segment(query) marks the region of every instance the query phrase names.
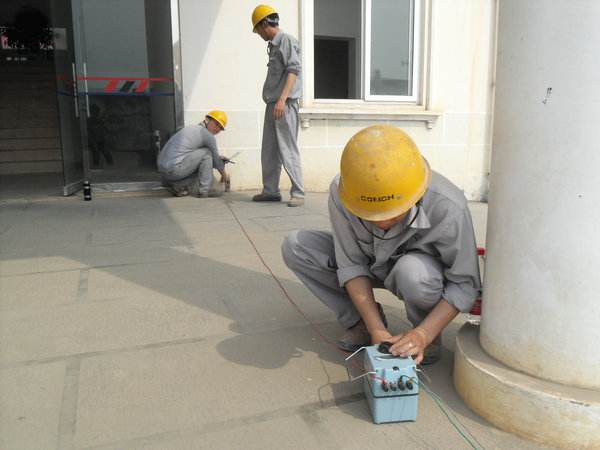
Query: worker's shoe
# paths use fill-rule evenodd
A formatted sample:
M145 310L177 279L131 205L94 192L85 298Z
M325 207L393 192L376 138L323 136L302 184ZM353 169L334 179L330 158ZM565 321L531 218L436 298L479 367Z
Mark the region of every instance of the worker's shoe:
M185 187L171 187L173 186L169 187L169 190L173 196L178 197L183 197L189 195L189 190Z
M257 202L280 202L281 200L281 195L277 194L267 194L263 192L252 197L252 201Z
M363 320L362 319L356 324L347 330L341 338L336 344L341 350L349 352L354 352L363 347L371 345L371 337ZM385 327L387 328L388 324L381 305L377 303L380 316Z
M201 198L208 198L221 197L223 194L223 192L219 190L211 190L208 192L204 192L198 193L198 197Z
M424 357L420 364L421 365L429 365L433 364L437 362L441 359L441 340L438 336L431 344L425 348Z
M304 198L300 197L291 197L287 204L288 207L296 207L303 206L305 201Z

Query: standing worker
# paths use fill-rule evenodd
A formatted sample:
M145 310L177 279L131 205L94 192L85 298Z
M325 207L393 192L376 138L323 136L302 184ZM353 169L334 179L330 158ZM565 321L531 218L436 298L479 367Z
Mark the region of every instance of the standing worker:
M269 5L258 5L252 13L253 32L259 34L262 39L269 42L267 50L269 57L267 76L263 86L262 96L266 104L261 155L263 190L251 200L259 202L281 201L279 186L282 164L291 181L290 199L287 206L296 207L304 204L304 193L300 155L297 142L298 130L298 101L301 94L301 67L299 43L295 38L279 29L279 14Z
M191 192L197 192L198 196L202 198L216 195L216 192L210 191L213 181L213 168L219 171L221 175L221 183L229 184L229 176L225 169L225 163L228 159L219 155L215 137L220 132L225 129L227 122L227 117L224 111L214 110L206 115L203 122L185 127L172 136L159 153L157 163L159 172L162 174L164 183L169 187L172 194L179 197L187 195Z
M441 358L441 332L459 312L468 312L480 292L481 284L473 226L466 199L461 191L446 178L432 171L409 136L399 129L391 126L372 126L361 131L350 139L342 154L340 175L330 185L329 210L332 232L300 230L287 235L282 246L283 257L286 263L311 292L336 314L338 322L347 330L337 345L347 352L386 341L391 342L390 353L405 357L412 354L417 364L431 364ZM376 303L373 288L385 288L404 301L408 318L414 327L405 333L393 335L387 330L387 323L380 304Z

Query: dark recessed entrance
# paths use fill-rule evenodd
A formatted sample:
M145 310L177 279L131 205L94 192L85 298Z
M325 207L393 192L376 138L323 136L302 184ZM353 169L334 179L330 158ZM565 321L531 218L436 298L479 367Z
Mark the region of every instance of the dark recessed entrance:
M60 191L67 195L79 190L84 178L100 189L134 189L158 185L159 178L155 163L157 150L182 123L179 66L174 66L174 58L179 58L178 39L171 38L178 35L177 0L25 0L21 2L2 2L0 9L0 24L4 29L0 56L1 74L0 94L7 99L0 108L0 173L3 187L19 185L30 194L36 185L52 192ZM14 40L20 17L24 14L42 16L42 27L49 33L50 40L37 46Z

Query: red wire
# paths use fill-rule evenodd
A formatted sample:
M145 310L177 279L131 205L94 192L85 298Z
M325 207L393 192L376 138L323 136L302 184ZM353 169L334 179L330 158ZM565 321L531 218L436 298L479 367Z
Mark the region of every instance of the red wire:
M267 263L261 255L254 242L247 232L245 228L233 210L228 202L225 202L232 215L262 263L284 294L288 301L293 307L304 319L311 327L316 334L326 343L330 345L334 349L345 356L347 353L337 347L337 345L328 337L321 332L318 328L306 315L296 303ZM349 361L356 367L363 371L365 369L354 360ZM374 376L374 378L380 378L375 376Z

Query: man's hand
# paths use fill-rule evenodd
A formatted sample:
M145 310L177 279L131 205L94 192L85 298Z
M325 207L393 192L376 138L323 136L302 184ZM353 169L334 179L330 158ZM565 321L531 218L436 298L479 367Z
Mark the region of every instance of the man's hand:
M396 356L406 357L413 356L416 364L420 364L424 357L424 351L431 341L427 336L424 330L418 327L408 331L405 333L395 336L387 340L393 344L390 348L390 353Z
M273 116L275 120L279 120L280 119L284 116L285 108L285 102L284 100L280 98L275 104L275 106L273 112Z
M378 330L371 334L371 343L372 345L376 345L380 343L385 341L390 342L393 338L393 336L386 330Z

